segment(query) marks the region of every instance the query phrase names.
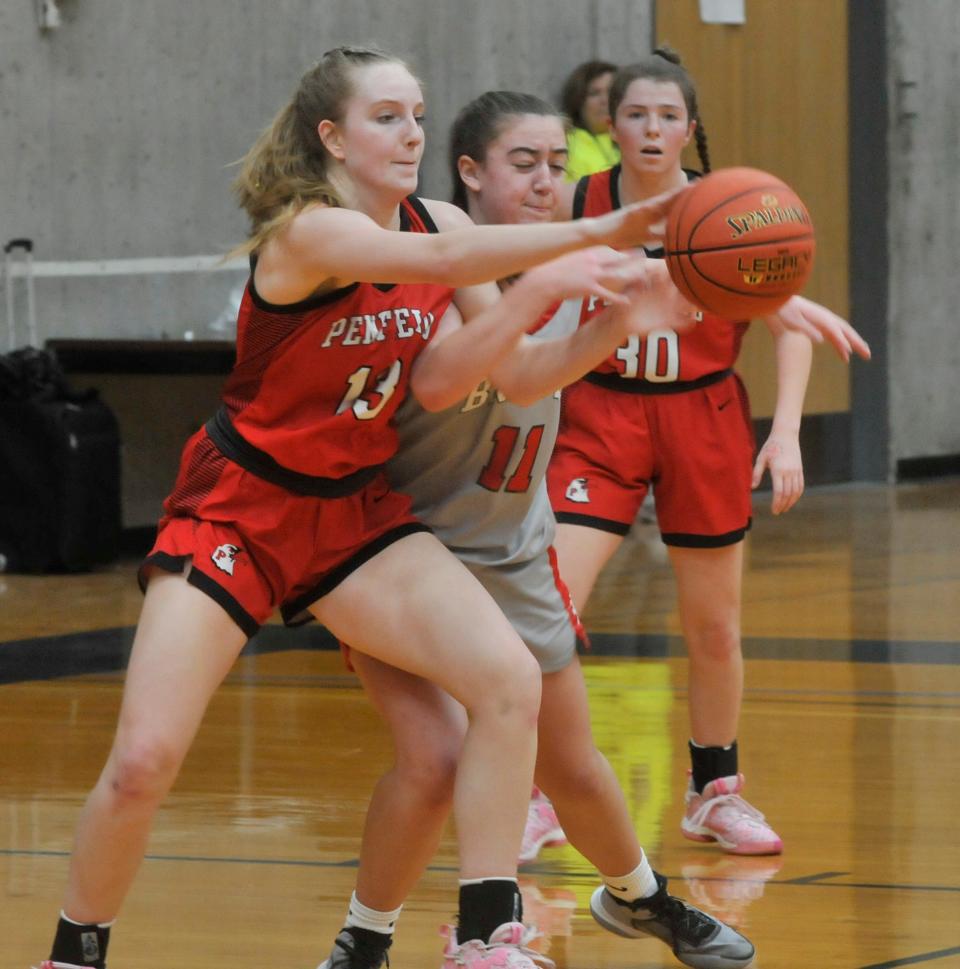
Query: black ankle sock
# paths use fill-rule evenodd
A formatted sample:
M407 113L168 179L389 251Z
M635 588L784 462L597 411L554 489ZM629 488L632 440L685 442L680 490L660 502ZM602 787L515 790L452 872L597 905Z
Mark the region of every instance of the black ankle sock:
M59 962L96 969L104 969L110 928L103 928L96 924L76 924L60 917L50 958L53 962Z
M636 912L640 910L656 913L669 897L667 890L668 878L653 870L653 874L657 884L657 890L653 895L628 901L609 893L615 903Z
M503 924L522 920L522 900L517 882L507 878L498 879L494 878L459 886L459 911L457 937L459 943L477 939L487 944L493 931Z
M652 871L657 884L657 890L653 895L637 900L640 904L648 908L655 908L663 903L668 896L667 888L668 880L666 876L662 875L656 871Z
M387 934L355 926L345 926L343 930L351 935L355 943L355 950L359 953L364 955L366 961L373 963L387 952L391 945L393 940L392 934Z
M738 763L737 742L735 739L729 747L699 747L690 740L689 745L693 775L693 783L696 791L699 795L708 783L719 778L736 775L738 771Z

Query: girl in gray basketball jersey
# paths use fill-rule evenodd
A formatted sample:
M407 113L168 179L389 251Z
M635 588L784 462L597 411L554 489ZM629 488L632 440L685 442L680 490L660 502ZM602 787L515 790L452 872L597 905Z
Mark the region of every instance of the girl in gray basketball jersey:
M685 965L721 969L746 966L754 956L753 945L734 930L666 893L666 879L652 871L636 837L617 778L592 739L584 678L576 652L578 621L557 573L552 548L554 522L543 480L559 422L559 388L611 352L626 331L641 333L687 312L660 267L648 268L643 294L635 292L631 310L613 308L578 330L579 304L563 304L493 377L456 405L435 414L407 404L397 414L402 446L388 468L392 486L413 496L414 511L485 585L539 661L543 672L536 783L552 798L568 839L599 869L603 882L590 900L597 922L618 935L661 938ZM351 653L352 665L393 733L397 763L377 784L368 810L357 881L344 927L322 969L378 969L384 962L401 906L436 850L452 804L453 782L466 728L465 710L435 685L359 653ZM537 98L509 92L490 92L462 110L453 127L450 156L457 202L479 223L548 221L553 217L566 161L565 125L554 108Z

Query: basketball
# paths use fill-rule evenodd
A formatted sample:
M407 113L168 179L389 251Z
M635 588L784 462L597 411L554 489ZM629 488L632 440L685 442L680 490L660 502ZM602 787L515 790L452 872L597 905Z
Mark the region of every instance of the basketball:
M665 254L671 278L680 291L696 306L727 319L745 319L773 312L804 286L811 272L815 248L814 228L805 204L791 188L775 176L761 170L739 167L716 170L696 182L671 209L666 226Z

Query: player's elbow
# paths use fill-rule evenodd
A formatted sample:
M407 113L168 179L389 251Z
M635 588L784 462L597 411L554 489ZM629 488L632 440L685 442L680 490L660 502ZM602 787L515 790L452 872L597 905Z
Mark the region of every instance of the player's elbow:
M537 391L522 383L513 385L508 381L505 387L501 391L508 401L516 405L522 407L529 407L541 400L546 395Z
M445 410L456 403L456 399L449 395L441 392L433 393L425 393L415 394L418 402L425 411L432 413L436 413Z
M492 383L497 389L499 393L513 404L523 407L531 406L543 398L546 394L542 387L536 387L531 384L530 374L521 354L514 359L509 359L492 373L490 378Z
M458 402L460 395L456 394L444 381L438 380L429 374L418 375L414 374L411 378L410 391L422 408L429 412L438 412L444 410Z

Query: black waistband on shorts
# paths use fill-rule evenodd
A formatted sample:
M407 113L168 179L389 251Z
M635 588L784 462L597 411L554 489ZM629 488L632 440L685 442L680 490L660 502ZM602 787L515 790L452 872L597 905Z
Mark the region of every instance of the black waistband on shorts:
M706 387L725 379L734 372L730 367L689 381L655 382L639 379L625 378L617 374L592 372L586 374L582 379L587 382L611 390L625 393L654 395L682 393Z
M221 406L205 426L205 431L221 453L247 471L262 479L298 495L333 498L344 497L355 493L371 482L384 468L383 464L361 468L341 478L332 478L310 475L295 471L280 464L266 452L249 443L235 428L225 407Z

